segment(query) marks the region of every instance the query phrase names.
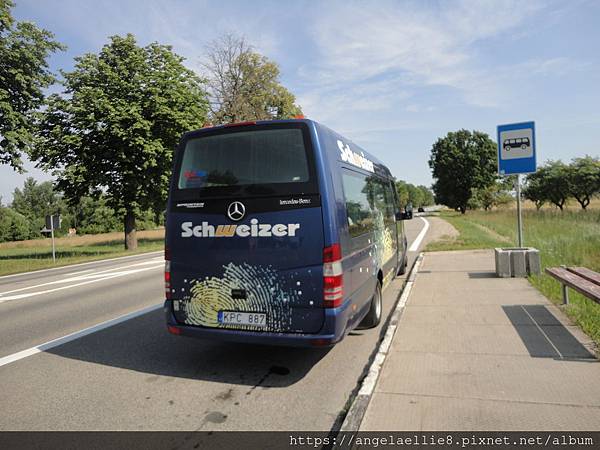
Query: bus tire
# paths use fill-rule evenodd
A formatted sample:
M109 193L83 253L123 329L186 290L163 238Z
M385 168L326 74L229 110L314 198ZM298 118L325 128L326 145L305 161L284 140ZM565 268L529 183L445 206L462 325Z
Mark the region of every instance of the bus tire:
M377 282L374 294L371 300L371 304L369 310L367 314L360 323L359 328L364 329L377 327L381 321L382 313L382 295L381 284L378 280Z

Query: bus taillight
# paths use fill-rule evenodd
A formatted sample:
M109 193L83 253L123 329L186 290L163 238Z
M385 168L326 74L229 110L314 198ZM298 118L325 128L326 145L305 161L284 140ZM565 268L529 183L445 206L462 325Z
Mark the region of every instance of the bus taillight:
M343 301L343 276L341 260L341 246L337 243L323 249L323 303L325 308L334 308L340 306Z
M165 267L164 271L165 293L165 298L167 299L172 299L171 282L170 259L167 259L168 257L170 258L170 256L168 251L166 248L165 253Z

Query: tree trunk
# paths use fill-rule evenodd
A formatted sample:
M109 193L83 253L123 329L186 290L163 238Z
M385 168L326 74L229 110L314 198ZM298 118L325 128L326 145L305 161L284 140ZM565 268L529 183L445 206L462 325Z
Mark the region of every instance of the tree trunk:
M133 250L137 249L136 222L135 214L131 211L127 211L124 219L125 237L125 250Z
M581 197L575 196L576 199L581 206L583 210L586 210L586 207L589 205L590 201L589 197L579 198Z

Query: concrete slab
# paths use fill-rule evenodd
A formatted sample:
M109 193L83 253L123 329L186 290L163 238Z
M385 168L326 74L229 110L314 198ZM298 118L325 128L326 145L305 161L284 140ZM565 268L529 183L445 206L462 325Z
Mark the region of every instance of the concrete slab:
M555 431L559 430L572 431L583 431L596 430L600 421L600 408L546 404L445 397L436 397L382 393L375 393L368 408L360 431L415 431L419 430L436 431L442 430L463 431Z
M510 355L480 355L466 354L394 352L387 357L385 370L380 377L375 392L396 393L464 398L474 398L503 401L515 401L584 406L600 408L600 384L580 382L590 373L590 365L600 366L599 362L575 361L565 362L551 358L532 358L527 355L520 356Z
M457 324L464 325L510 325L511 321L503 310L492 304L484 305L478 305L476 308L468 304L453 305L449 304L445 305L431 305L415 306L408 304L403 314L407 323L425 325ZM520 325L526 325L531 323L530 318L522 319Z
M493 250L471 250L468 258L464 258L464 251L451 251L435 252L435 256L439 254L439 258L426 258L421 267L421 271L434 271L438 272L443 271L486 271L495 272ZM428 253L428 255L433 255L434 253Z
M476 251L427 253L424 258L361 426L361 430L595 430L600 422L600 384L588 381L600 379L600 365L587 337L525 279L495 277L493 251Z
M451 353L510 355L529 355L529 351L511 325L462 325L456 324L454 328L445 326L425 327L419 324L412 324L401 320L401 324L397 330L390 352L398 351L402 352Z

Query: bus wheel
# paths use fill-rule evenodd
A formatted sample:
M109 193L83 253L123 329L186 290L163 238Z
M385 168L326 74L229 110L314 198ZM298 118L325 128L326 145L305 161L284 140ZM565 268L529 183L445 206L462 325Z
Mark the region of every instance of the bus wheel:
M358 328L373 328L378 326L381 320L382 312L382 298L381 285L378 280L374 294L372 298L370 307L369 311L360 324Z

